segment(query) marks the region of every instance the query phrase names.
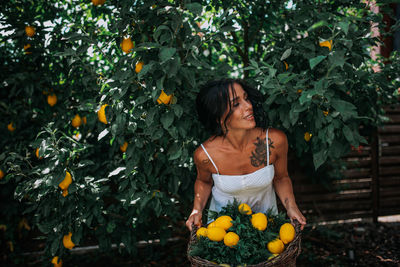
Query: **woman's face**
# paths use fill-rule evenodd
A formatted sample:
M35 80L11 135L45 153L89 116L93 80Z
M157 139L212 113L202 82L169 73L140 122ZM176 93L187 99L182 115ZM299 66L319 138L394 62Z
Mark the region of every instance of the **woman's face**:
M226 124L227 129L225 129L224 121L229 112L229 104L227 109L221 119L222 130L223 128L225 133L226 130L230 131L237 129L253 129L256 125L255 119L253 115L253 108L251 103L247 96L247 92L243 90L242 86L237 83L233 83L233 90L230 90L229 95L230 104L232 113L228 118ZM231 92L234 91L234 94Z

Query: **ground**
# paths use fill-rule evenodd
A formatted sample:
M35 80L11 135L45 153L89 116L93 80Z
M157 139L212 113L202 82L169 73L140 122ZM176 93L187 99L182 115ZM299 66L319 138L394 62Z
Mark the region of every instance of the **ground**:
M302 234L302 252L297 261L297 266L400 266L400 222L390 223L376 223L358 222L356 223L346 223L322 226L310 226L305 228ZM182 234L174 241L168 243L167 246L153 245L140 248L137 256L131 257L128 255L118 255L116 251L112 253L101 253L98 251L82 254L72 254L64 259L64 266L142 266L146 267L155 266L191 266L186 257L186 251L189 234L187 231L182 231ZM2 251L3 264L0 260L0 265L5 266L49 266L38 256L19 256L15 255L6 259Z

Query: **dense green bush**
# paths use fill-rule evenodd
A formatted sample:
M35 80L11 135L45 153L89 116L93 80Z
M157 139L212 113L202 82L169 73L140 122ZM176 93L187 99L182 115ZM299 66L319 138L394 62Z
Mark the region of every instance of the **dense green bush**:
M359 129L378 125L382 120L383 106L392 100L400 82L395 74L400 73L398 56L394 55L391 65L371 61L368 48L378 40L369 34L371 21L379 22L382 16L373 14L359 1L260 1L127 1L107 0L104 4L95 6L89 1L10 1L2 3L1 14L4 33L1 38L0 53L2 59L0 101L3 135L1 141L0 167L6 175L1 181L2 188L8 186L18 200L30 225L41 232L47 243L46 257L68 253L62 244L63 236L72 231L72 241L79 246L95 239L105 251L114 243L123 243L129 253L135 253L135 241L160 238L163 243L178 228L189 211L192 199L195 171L191 157L195 147L207 137L196 117L194 102L199 84L211 79L231 76L243 78L266 95L265 107L271 126L280 128L287 133L291 147L305 162L312 162L315 168L340 157L364 141ZM73 176L66 196L58 186L67 171ZM125 54L119 45L127 36L135 43L132 52ZM103 104L107 104L105 111L108 124L100 123L96 113ZM71 121L77 114L88 121L77 128L72 126ZM171 103L164 104L157 101L162 91L171 96ZM36 27L35 36L27 37L24 30L27 24ZM53 106L47 105L47 95L57 95L57 103ZM374 64L381 64L382 72L374 73L370 67ZM2 216L0 224L12 224L10 217ZM139 61L144 63L142 70L137 73L134 68ZM119 151L124 142L129 142L126 152ZM306 132L313 134L308 142L303 138ZM5 130L11 121L16 130ZM331 40L331 48L319 44ZM32 46L26 51L22 48L28 43ZM39 147L39 159L34 153Z

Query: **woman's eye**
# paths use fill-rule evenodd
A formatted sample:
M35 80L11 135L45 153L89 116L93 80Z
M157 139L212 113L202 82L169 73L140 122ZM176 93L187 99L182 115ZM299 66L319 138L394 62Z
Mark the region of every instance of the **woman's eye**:
M240 103L236 102L234 104L233 102L233 107L236 107L240 105L238 104Z

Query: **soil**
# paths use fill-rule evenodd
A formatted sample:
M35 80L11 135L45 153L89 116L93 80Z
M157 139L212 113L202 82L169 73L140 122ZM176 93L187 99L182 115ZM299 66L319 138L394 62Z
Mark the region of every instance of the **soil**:
M400 223L376 223L358 222L321 226L307 226L302 233L302 251L297 260L297 266L400 266ZM186 257L186 251L189 232L185 230L175 241L169 242L166 246L152 245L138 249L138 254L134 257L127 255L119 254L115 251L108 253L102 253L98 251L82 254L71 254L64 258L64 266L142 266L146 267L157 266L191 266ZM37 256L23 257L16 255L7 257L0 260L0 266L51 266Z

